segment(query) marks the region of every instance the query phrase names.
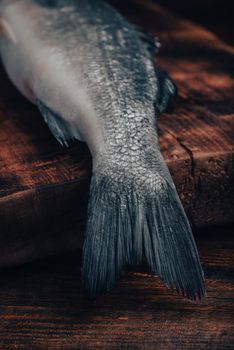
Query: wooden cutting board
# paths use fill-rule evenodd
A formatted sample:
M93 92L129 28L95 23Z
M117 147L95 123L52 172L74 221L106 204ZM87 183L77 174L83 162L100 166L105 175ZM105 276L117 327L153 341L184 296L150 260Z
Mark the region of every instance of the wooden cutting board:
M158 119L161 148L191 223L196 226L226 223L233 221L234 193L234 136L234 119L233 115L234 105L234 81L231 75L233 69L234 49L223 43L211 33L187 21L176 18L151 1L134 0L115 2L121 12L131 20L158 36L162 44L158 60L161 66L168 71L177 84L179 95L168 113ZM91 170L91 158L85 145L77 142L68 149L60 146L50 133L36 108L24 99L10 83L1 66L0 68L0 227L1 243L0 266L7 266L63 251L76 249L81 246L84 220Z

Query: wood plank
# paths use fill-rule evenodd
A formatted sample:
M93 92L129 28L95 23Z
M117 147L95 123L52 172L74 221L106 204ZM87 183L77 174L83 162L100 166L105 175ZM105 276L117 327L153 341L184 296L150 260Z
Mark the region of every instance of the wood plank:
M205 273L207 292L207 296L201 303L188 300L167 289L157 277L152 277L144 266L134 267L116 286L108 296L102 296L94 303L88 302L82 293L80 277L80 257L77 253L69 254L56 258L52 258L31 264L0 272L1 283L0 288L0 350L13 349L44 349L52 350L67 349L144 349L178 350L233 349L234 337L234 250L232 235L234 228L219 227L196 232L195 236Z
M233 48L223 43L212 34L187 21L176 18L150 0L130 0L114 2L122 12L131 20L158 35L163 45L157 61L170 73L178 85L179 95L169 112L159 118L160 141L163 154L170 169L186 211L193 226L227 223L233 221L234 191L234 142L233 93L234 81L231 76L234 52ZM62 249L75 249L81 245L81 227L85 212L91 169L91 162L88 150L82 143L76 143L69 149L62 149L51 135L36 108L26 101L9 82L2 68L0 72L0 215L1 250L0 267L58 252Z

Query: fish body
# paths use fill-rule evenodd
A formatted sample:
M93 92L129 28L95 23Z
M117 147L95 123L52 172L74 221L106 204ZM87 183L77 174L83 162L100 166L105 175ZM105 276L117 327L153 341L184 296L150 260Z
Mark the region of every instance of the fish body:
M83 253L82 275L85 288L91 297L102 291L108 291L124 271L127 265L140 262L145 257L153 273L158 274L169 287L174 288L192 298L201 298L204 294L204 276L191 230L171 177L160 151L156 122L158 114L165 111L176 90L175 86L169 76L156 65L155 60L158 44L151 37L122 17L113 7L101 0L1 0L0 5L0 51L3 63L11 80L25 96L37 105L50 129L59 142L66 145L73 139L85 141L90 149L93 159L93 168Z

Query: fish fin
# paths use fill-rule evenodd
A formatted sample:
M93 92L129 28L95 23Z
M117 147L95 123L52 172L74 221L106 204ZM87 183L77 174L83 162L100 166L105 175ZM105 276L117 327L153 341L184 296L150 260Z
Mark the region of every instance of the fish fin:
M2 36L6 38L9 41L15 44L17 42L15 33L11 26L10 25L4 18L0 17L0 36Z
M138 34L139 38L147 45L147 48L154 58L157 53L158 53L161 46L158 37L157 37L150 33L146 31L142 28L136 25L134 25L134 28Z
M156 72L157 80L158 91L157 92L155 104L155 108L161 113L166 112L171 103L173 98L177 95L177 88L175 83L174 82L164 70L157 66L155 68Z
M170 288L174 289L178 292L192 299L200 299L205 295L204 274L200 262L195 242L193 236L191 228L179 198L174 185L170 183L164 178L159 175L160 189L155 196L148 201L146 206L147 210L146 216L148 224L147 228L148 230L144 237L144 243L145 255L152 272L160 276L161 280Z
M55 112L44 104L41 100L37 99L37 105L43 117L51 132L61 145L63 145L68 146L70 141L77 139L78 140L82 141L82 138L76 126L69 123L63 118L61 117Z
M100 163L93 172L91 184L87 218L86 234L83 249L82 278L85 289L89 297L94 298L101 292L108 292L112 286L130 264L141 263L144 255L153 273L158 274L167 285L190 298L201 298L204 294L204 277L191 229L175 189L167 180L157 173L149 180L147 176L142 177L142 181L128 175L126 169L121 169L116 165L106 167L105 163Z

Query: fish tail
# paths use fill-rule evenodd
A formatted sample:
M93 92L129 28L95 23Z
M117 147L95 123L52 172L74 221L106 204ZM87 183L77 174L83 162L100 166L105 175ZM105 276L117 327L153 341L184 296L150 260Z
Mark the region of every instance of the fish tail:
M83 248L83 255L82 276L84 286L89 297L93 298L101 292L108 292L115 282L125 270L128 265L141 263L143 258L146 258L152 272L160 276L162 280L168 287L173 288L192 299L201 299L205 292L204 281L204 275L200 262L190 226L174 186L168 179L156 172L150 178L141 174L131 173L126 168L115 165L106 164L101 164L94 170L91 183L85 240Z

